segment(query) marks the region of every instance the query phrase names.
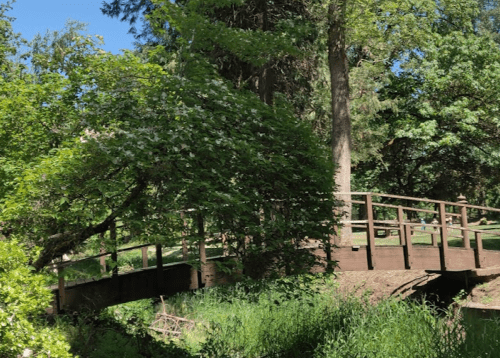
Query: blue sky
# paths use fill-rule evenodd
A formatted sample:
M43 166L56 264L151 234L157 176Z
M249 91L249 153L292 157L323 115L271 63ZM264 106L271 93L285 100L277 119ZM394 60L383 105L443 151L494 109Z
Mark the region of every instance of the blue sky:
M88 23L88 33L93 35L95 34L104 36L105 45L102 48L115 54L120 53L120 49L133 49L133 45L134 39L132 35L128 34L129 26L127 22L120 22L118 18L111 18L102 14L100 8L102 4L102 0L96 1L74 0L17 0L13 5L13 9L6 14L17 19L12 24L15 32L20 32L25 39L30 40L38 33L44 34L47 29L52 30L59 30L63 29L65 22L69 18L83 22ZM6 0L0 0L1 4Z

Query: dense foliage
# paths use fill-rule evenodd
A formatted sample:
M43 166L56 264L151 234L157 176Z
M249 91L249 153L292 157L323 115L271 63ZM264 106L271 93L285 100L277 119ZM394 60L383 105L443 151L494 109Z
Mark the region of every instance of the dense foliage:
M119 221L121 229L152 240L173 244L180 240L181 212L194 209L184 216L193 232L192 241L199 241L204 231L225 232L232 252L244 257L262 258L279 271L293 272L314 264L314 257L304 250L296 250L308 236L326 240L332 231L333 189L333 168L327 150L318 143L307 124L296 119L292 109L284 98L277 96L271 108L250 91L236 88L218 75L204 58L193 53L181 53L182 58L159 47L137 56L129 52L119 56L104 53L91 37L59 35L51 37L52 45L42 38L32 55L36 73L2 80L2 94L0 98L2 139L7 144L2 150L4 187L1 197L1 217L6 223L4 233L43 247L42 253L34 265L39 269L53 259L77 247L95 235L107 232L113 223ZM244 245L245 237L255 237L249 245Z
M45 287L46 282L43 276L39 274L34 274L27 264L30 258L25 254L25 248L16 241L12 242L0 241L0 357L5 358L19 356L23 354L35 355L39 357L58 357L62 358L72 356L68 353L69 345L62 334L58 331L44 326L43 321L38 319L38 315L43 313L50 305L53 298L52 293ZM32 251L31 255L37 255Z
M363 191L372 190L404 195L425 196L453 201L462 192L473 203L495 205L498 188L494 179L497 174L495 159L499 142L494 135L496 131L494 103L486 99L497 97L493 79L497 74L496 63L498 36L498 2L477 0L445 1L424 0L417 3L404 1L298 1L290 8L280 2L254 1L229 1L209 9L211 2L181 1L165 4L154 1L114 0L103 4L103 13L132 23L140 17L144 20L144 29L135 33L142 42L139 50L148 44L162 44L170 49L182 47L205 56L219 72L234 83L258 92L269 81L258 76L267 64L276 73L281 73L292 79L289 85L281 86L279 79L273 82L273 88L289 95L300 118L310 121L324 143L335 143L342 140L332 127L332 97L327 55L327 33L332 24L328 11L332 6L343 12L339 21L344 25L335 31L345 31L345 54L348 64L350 114L352 145L353 189ZM291 67L281 62L285 58L300 62L304 71L290 71ZM448 115L453 115L458 126L446 124ZM286 48L274 39L281 36L290 46ZM253 58L262 62L245 67L242 63L252 64L247 49ZM433 133L428 124L436 122L440 132ZM474 49L488 56L466 55ZM301 88L290 86L293 81L304 84ZM478 89L474 100L470 95L470 89ZM440 114L430 112L428 107L439 108ZM263 36L274 41L255 42ZM489 136L478 135L487 127ZM189 40L190 47L183 45L182 38ZM163 32L154 31L155 26L164 28ZM275 50L260 58L270 48ZM240 20L246 13L247 22ZM475 82L468 81L472 73ZM454 94L441 96L452 90ZM452 97L461 96L460 102Z

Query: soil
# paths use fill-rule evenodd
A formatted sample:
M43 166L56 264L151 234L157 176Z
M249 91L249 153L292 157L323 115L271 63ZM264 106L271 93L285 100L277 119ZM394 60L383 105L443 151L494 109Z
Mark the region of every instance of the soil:
M337 280L340 292L345 295L354 295L367 298L370 303L375 303L384 298L394 296L409 299L425 300L439 307L445 308L456 301L456 296L461 295L461 305L473 303L481 306L496 307L500 306L500 277L493 278L489 281L484 283L467 281L464 277L451 278L416 270L408 270L406 271L379 271L345 272L338 273Z

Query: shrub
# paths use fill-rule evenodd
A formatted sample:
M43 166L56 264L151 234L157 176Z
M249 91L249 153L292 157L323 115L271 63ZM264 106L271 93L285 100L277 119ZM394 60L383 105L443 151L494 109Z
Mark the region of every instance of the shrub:
M45 287L46 283L44 277L38 274L34 274L28 265L29 258L22 246L15 242L0 241L0 358L15 357L24 353L39 357L70 357L69 346L60 332L53 328L44 326L38 316L43 313L50 304L52 297L51 292ZM35 252L30 255L35 257Z

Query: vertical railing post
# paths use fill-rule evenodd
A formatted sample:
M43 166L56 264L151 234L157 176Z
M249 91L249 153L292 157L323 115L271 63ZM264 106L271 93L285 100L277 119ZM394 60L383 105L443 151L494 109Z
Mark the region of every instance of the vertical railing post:
M432 246L436 247L437 245L438 247L437 238L436 227L433 227L433 232L431 234Z
M405 231L404 218L404 214L402 206L398 206L398 210L397 215L398 219L399 231L399 237L400 245L405 245Z
M439 223L440 227L441 245L441 269L444 271L448 269L448 264L447 260L448 252L448 240L447 242L448 234L446 220L446 216L445 203L440 201L439 206Z
M99 259L100 259L101 274L105 274L106 272L106 257L104 254L106 253L106 249L104 239L104 234L100 234L101 241L100 245L99 254L102 255Z
M184 215L185 214L181 213L181 219L183 222L183 230L181 234L182 236L182 261L188 261L188 247L186 238L187 234L186 227L187 229L187 223L185 219L184 220Z
M413 249L411 237L412 228L410 223L405 224L405 235L406 243L404 248L405 262L407 270L412 268L413 260Z
M484 259L485 259L483 251L483 244L481 234L480 232L475 232L475 236L476 246L475 253L476 267L479 268L484 268L485 264L484 263Z
M118 250L117 240L116 225L116 221L115 223L114 219L110 225L110 240L113 245L113 250L111 253L111 259L113 263L112 276L113 277L117 277L118 275L118 260L117 256L118 256L117 250Z
M158 293L163 293L164 283L163 267L162 250L162 245L158 243L156 245L156 261L157 269L156 267L157 273L157 285Z
M197 216L198 227L199 245L199 252L201 269L201 284L206 284L207 268L206 252L205 241L204 222L202 214L199 212Z
M101 270L100 268L101 274L107 273L106 272L106 255L104 255L106 251L104 251L106 250L101 248L100 250L100 254L103 256L100 256L100 264Z
M375 236L374 225L373 212L372 195L369 193L365 195L365 202L367 214L367 232L368 254L368 259L369 269L375 269L376 265L375 258Z
M340 247L342 242L341 240L339 228L338 224L337 224L334 225L333 246ZM339 211L335 209L333 213L335 221L337 223L337 218L341 219L339 216Z
M229 250L227 236L225 233L221 233L221 238L223 250L223 256L228 256L229 254Z
M185 237L185 233L183 233L182 244L182 261L188 261L188 248L187 241Z
M58 279L58 290L59 298L58 296L59 305L58 310L61 311L64 309L65 301L65 285L64 272L64 268L63 266L59 266L57 267Z
M464 205L459 207L460 211L461 224L462 230L461 229L463 240L463 244L464 248L470 248L470 242L468 230L467 207ZM467 204L467 202L465 196L461 195L458 198L460 204Z
M149 266L148 261L148 246L146 246L141 248L142 256L142 266L143 268L147 268Z

